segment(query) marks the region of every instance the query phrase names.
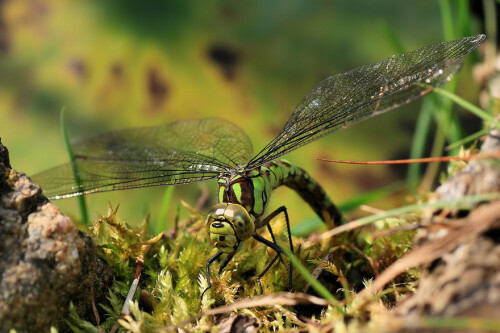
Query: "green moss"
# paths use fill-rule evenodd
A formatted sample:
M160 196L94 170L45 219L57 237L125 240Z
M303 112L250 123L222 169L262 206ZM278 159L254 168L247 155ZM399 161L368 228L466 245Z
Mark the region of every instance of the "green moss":
M214 264L211 273L212 288L200 299L201 292L207 287L205 272L206 260L216 251L209 242L204 217L187 207L192 219L179 222L177 228L155 237L148 235L148 218L134 228L118 220L115 209L110 209L107 216L96 221L92 228L101 255L113 269L117 277L109 297L111 306L103 307L108 315L101 327L109 329L118 319L121 331L148 332L180 325L185 329L199 331L212 331L234 312L258 319L265 331L303 327L310 325L299 320L297 315L307 313L313 322L320 323L331 322L332 318L343 318L355 292L359 291L374 275L374 267L382 267L395 260L409 248L410 233L403 233L397 237L384 237L371 241L374 225L351 233L342 234L334 239L317 242L294 236L295 254L310 272L319 267L324 268L318 279L339 300L345 302L336 307L324 308L305 306L298 308L277 305L242 309L217 315L196 317L201 312L216 307L235 303L245 298L260 295L256 277L275 255L274 251L251 239L245 242L237 254L220 276L216 275L220 262ZM288 259L284 257L285 264L277 262L262 279L264 296L288 290ZM139 288L128 315L120 317L120 312L133 279L137 263L144 260ZM306 281L295 268L293 274L293 291L308 291ZM278 218L273 223L280 246L287 246L282 219ZM69 319L73 329L90 325L73 316ZM398 294L404 292L404 286L399 285ZM380 222L378 227L387 227L387 223ZM393 297L381 298L390 303ZM407 275L406 280L411 281L412 277ZM262 237L270 238L265 232ZM364 318L361 311L359 317Z

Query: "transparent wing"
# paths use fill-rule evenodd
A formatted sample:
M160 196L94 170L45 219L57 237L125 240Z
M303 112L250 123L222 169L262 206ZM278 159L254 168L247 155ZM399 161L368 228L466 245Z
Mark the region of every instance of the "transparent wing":
M450 80L460 67L460 59L479 46L486 39L484 34L446 42L436 43L414 51L369 65L363 66L345 73L332 76L319 83L298 105L280 133L261 151L249 162L248 168L252 168L272 160L328 134L335 132L352 124L387 111L424 95L430 91L429 85L438 86Z
M77 163L58 166L33 176L33 180L41 186L45 195L51 198L56 199L98 192L161 185L170 185L190 183L215 178L222 172L246 164L252 154L252 145L246 134L235 124L219 118L210 118L201 120L185 120L153 127L146 127L109 132L76 141L72 144ZM79 186L75 185L73 174L73 166L78 170Z

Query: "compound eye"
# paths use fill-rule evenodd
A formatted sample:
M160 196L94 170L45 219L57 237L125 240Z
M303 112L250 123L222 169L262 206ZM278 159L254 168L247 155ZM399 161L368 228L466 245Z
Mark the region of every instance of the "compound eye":
M225 216L225 212L228 205L228 204L224 203L220 203L212 207L208 213L206 223L208 227L210 227L214 221L218 221L223 222L228 220Z

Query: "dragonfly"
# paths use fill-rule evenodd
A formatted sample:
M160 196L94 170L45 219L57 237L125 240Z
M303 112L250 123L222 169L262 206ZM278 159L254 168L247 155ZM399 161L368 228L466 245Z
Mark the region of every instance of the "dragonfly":
M414 100L430 92L433 88L448 82L459 70L462 58L478 47L486 39L484 34L436 43L410 52L326 78L310 91L297 106L279 134L255 155L252 144L246 133L237 125L221 118L183 120L152 127L133 128L108 132L77 140L72 143L75 161L41 172L33 177L49 199L59 199L101 192L162 185L177 185L216 179L218 186L217 204L208 212L206 221L209 237L218 252L206 261L207 286L201 297L211 288L210 269L213 262L225 256L219 268L219 275L233 258L244 241L252 238L274 250L276 254L256 278L262 294L261 279L278 259L283 262L282 249L278 246L270 224L271 220L279 214L284 214L288 232L288 243L293 254L293 247L287 210L285 205L266 215L266 209L273 190L283 185L296 191L328 226L333 226L342 223L342 215L321 186L303 169L281 158L286 154L331 133ZM256 231L265 227L269 230L271 241L260 235ZM292 286L291 268L289 264L289 290Z

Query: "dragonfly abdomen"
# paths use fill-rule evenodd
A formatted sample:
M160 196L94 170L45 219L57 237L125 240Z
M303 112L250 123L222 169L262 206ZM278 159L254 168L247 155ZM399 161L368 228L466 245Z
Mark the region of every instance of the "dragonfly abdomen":
M218 198L220 203L234 203L243 206L254 219L258 228L263 227L259 223L268 203L272 191L278 187L284 185L294 190L300 195L303 200L307 202L322 220L330 226L341 223L341 214L336 207L331 201L321 186L303 169L295 166L285 160L278 160L269 162L257 168L249 170L237 172L227 176L222 176L218 178L219 194Z
M336 225L340 224L342 216L340 212L330 199L322 187L303 169L292 164L285 160L279 160L266 163L262 167L265 171L266 167L270 170L272 189L284 185L292 189L298 193L304 201L306 201L321 219L330 226Z

